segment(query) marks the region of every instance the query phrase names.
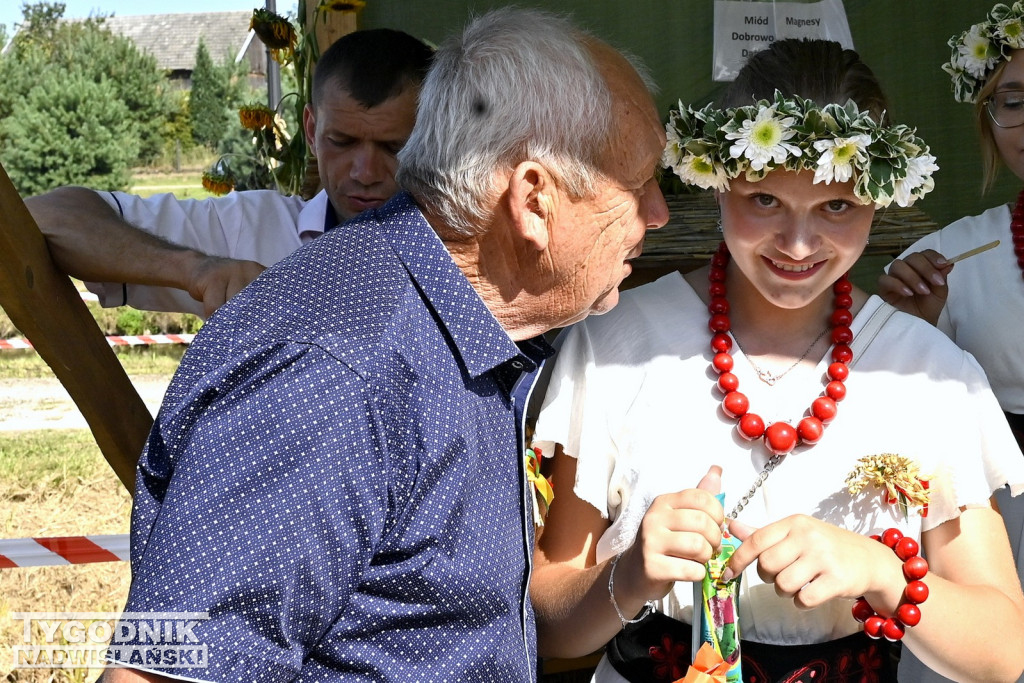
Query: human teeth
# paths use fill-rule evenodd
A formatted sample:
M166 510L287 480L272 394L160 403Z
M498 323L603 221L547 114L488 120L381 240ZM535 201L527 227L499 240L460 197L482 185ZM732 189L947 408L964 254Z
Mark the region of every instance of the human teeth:
M814 264L797 265L793 265L772 261L774 266L782 270L789 272L797 272L797 273L806 271L812 268Z

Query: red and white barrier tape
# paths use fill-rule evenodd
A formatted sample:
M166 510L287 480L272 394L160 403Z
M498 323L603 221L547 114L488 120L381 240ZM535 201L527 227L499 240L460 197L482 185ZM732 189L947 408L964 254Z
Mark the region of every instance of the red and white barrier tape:
M129 557L129 534L114 534L110 535L8 539L0 539L0 569L22 567L68 565L116 561L127 561Z
M155 335L121 336L106 336L107 341L110 346L133 346L163 344L191 344L195 334L157 334ZM0 339L0 350L17 349L33 349L31 342L24 338L13 338L11 339Z

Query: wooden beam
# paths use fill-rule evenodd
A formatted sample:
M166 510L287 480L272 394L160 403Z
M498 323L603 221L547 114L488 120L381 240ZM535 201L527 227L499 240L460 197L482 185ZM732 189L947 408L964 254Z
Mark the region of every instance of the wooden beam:
M84 416L103 455L131 494L134 490L135 468L153 421L148 409L129 379L70 279L53 264L43 235L0 164L0 305L54 372Z

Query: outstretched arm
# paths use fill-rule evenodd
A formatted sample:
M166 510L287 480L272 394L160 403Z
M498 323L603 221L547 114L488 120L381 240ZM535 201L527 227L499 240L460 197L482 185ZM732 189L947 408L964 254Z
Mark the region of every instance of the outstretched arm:
M207 316L261 273L265 267L255 262L218 257L172 243L150 234L127 223L94 191L80 187L65 187L25 200L26 205L46 237L49 250L57 266L73 277L95 282L122 282L175 288L186 291L194 299L202 303Z
M547 657L580 657L595 651L611 639L623 626L611 602L608 587L612 561L596 562L596 544L609 524L593 506L579 499L572 491L577 461L557 447L550 474L558 492L553 502L535 553L535 568L531 584L531 596L537 617L539 655ZM663 597L677 580L695 581L703 579L703 566L721 542L722 508L713 495L719 488L720 469L714 467L697 488L660 496L654 500L645 516L633 545L623 553L615 568L614 587L616 604L628 620L642 611L645 602Z

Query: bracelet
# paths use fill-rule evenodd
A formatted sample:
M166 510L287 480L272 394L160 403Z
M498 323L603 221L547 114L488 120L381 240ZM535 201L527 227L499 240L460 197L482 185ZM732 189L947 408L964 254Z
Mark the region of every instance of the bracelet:
M621 610L616 601L614 594L614 573L618 562L623 553L618 553L611 562L611 567L609 575L608 588L610 601L620 620L623 628L629 624L633 624L642 620L655 610L656 607L653 601L648 600L645 604L639 615L633 619L627 619Z
M890 528L880 535L870 536L893 549L895 553L903 562L903 572L907 582L900 603L892 617L884 618L877 614L864 597L860 597L853 606L852 612L855 619L864 624L864 633L874 640L884 636L887 640L895 642L904 636L906 628L917 625L921 619L921 612L918 606L926 600L929 594L928 587L922 580L928 571L928 563L919 553L919 544L913 538L905 537L898 529Z

